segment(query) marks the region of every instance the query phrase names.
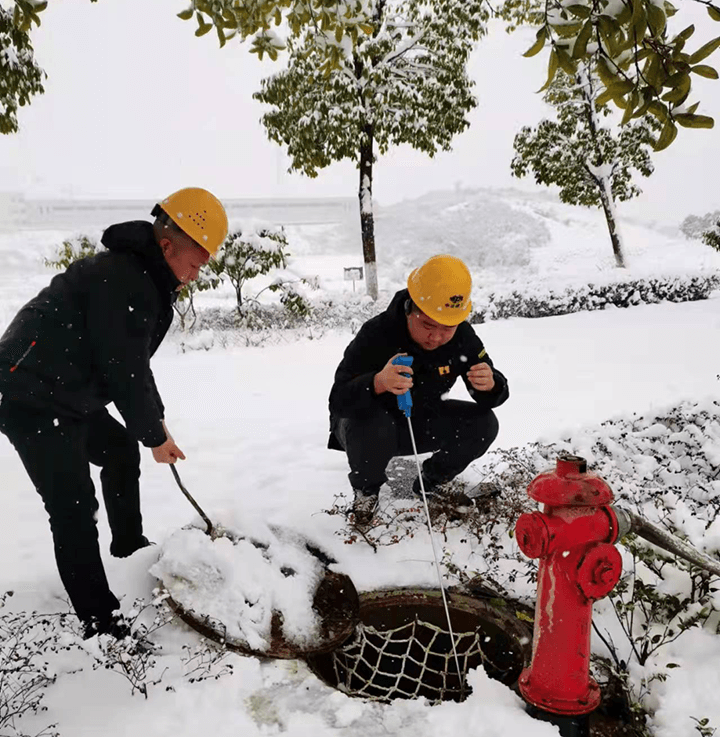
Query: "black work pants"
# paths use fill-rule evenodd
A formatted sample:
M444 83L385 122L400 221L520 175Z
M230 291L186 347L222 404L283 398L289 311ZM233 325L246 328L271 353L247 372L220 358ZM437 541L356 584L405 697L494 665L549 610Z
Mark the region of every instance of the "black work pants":
M125 428L104 409L81 420L64 418L5 399L0 405L0 429L10 440L44 503L53 537L56 560L60 576L78 617L87 623L92 617L105 622L120 605L109 587L100 554L96 519L99 507L90 473L90 463L101 467L101 485L109 524L113 537L111 549L127 549L143 537L139 497L140 456L138 444Z
M434 451L433 455L423 463L422 472L425 479L432 484L444 483L458 475L473 461L485 453L497 436L499 427L495 414L473 402L457 400L446 400L433 407L412 413L412 425L418 452L422 453ZM396 456L411 455L413 451L407 419L399 409L389 410L378 401L372 411L355 418L341 418L334 433L347 454L351 470L349 477L352 488L376 494L387 479L385 472L390 459Z

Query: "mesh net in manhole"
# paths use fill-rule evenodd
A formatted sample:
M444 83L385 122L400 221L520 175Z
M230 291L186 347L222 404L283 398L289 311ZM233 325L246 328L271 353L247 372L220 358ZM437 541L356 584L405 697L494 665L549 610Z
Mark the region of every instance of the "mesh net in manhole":
M447 700L463 701L472 690L466 685L466 674L472 669L482 666L489 676L511 686L516 682L522 670L531 660L532 625L518 617L514 605L497 600L481 599L453 593L448 595L449 610L461 674L457 670L440 590L404 589L360 594L359 622L352 637L339 648L329 653L311 655L306 658L311 669L325 682L349 695L384 701L423 697L435 702Z

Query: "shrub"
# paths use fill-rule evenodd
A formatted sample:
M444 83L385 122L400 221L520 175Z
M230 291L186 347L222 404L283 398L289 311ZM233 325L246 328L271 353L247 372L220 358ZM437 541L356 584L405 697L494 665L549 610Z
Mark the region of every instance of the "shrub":
M504 295L492 293L475 302L475 309L470 318L470 323L482 323L489 320L513 317L544 317L604 309L609 306L624 308L636 305L657 303L662 301L681 302L707 299L711 292L720 287L720 274L712 273L707 275L662 277L632 280L604 285L583 285L577 288L566 288L563 292L525 293L516 290Z
M226 277L232 285L235 291L238 311L242 312L243 302L243 288L249 280L268 273L274 268L286 268L288 255L285 250L288 244L283 228L262 227L248 228L229 234L216 259L210 262L210 267L215 274Z
M712 227L702 233L702 242L720 252L720 219L719 217Z
M93 238L82 234L72 237L64 242L57 248L55 260L44 258L43 261L45 266L58 269L67 269L73 262L96 254L105 248Z
M701 239L704 232L713 227L713 225L720 217L720 211L713 211L702 216L690 215L684 219L680 226L680 230L688 239Z

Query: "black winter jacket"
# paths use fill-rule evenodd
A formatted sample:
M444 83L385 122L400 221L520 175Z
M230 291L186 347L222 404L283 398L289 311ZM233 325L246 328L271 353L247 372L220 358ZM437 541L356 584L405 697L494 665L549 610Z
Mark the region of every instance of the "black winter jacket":
M0 340L0 392L3 397L68 417L81 419L113 402L120 412L130 433L147 447L155 447L165 442L166 436L161 424L165 412L150 367L150 359L162 341L172 321L172 307L179 282L167 264L154 236L152 225L142 220L113 225L104 232L102 242L108 250L73 263L19 311Z
M413 413L432 412L454 385L458 377L462 378L473 400L488 410L505 402L509 396L508 383L504 375L495 369L480 340L471 326L466 322L461 323L452 339L446 344L431 351L424 350L413 341L408 333L405 306L409 296L407 289L398 292L384 312L366 322L346 349L343 358L336 371L329 399L330 429L329 449L342 449L333 432L339 419L360 416L378 402L397 411L397 397L391 393L375 394L373 386L374 377L396 353L406 353L413 357ZM493 368L495 387L489 392L479 392L472 388L466 376L470 366L483 361Z

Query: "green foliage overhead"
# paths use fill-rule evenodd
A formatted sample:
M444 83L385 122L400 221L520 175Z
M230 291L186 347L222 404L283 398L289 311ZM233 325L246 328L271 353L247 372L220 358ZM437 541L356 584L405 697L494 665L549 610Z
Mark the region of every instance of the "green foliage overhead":
M376 3L370 35L359 37L353 52L343 58L339 68L328 71L324 62L325 56L317 35L310 31L299 41L290 43L290 62L287 69L263 81L261 91L253 96L273 108L261 118L270 138L288 149L292 168L312 177L329 164L346 158L359 164L361 148L375 143L380 153L385 153L391 145L408 144L432 156L439 148L449 149L453 137L468 126L466 115L476 104L466 72L466 63L473 45L485 32L487 13L483 0L431 0L422 4L409 0L389 0Z
M680 127L713 128L713 117L696 112L700 102L691 102L693 77L717 79L719 74L708 61L720 46L720 35L701 45L692 42L696 27L683 20L691 1L704 6L710 23L720 21L720 0L685 0L676 7L666 0L575 0L569 5L563 0L506 0L496 5L488 0L469 0L468 5L481 5L485 14L496 14L505 20L509 31L523 24L537 27L536 40L524 55L533 57L550 45L546 89L559 70L572 75L595 54L599 55L600 86L608 101L626 112L626 120L650 113L664 126L654 145L658 151L672 144ZM189 0L189 6L177 15L196 25L195 36L204 36L214 29L221 47L233 36L249 43L249 50L260 58L267 54L273 61L291 43L298 45L311 32L314 36L313 52L323 73L341 70L366 38L378 30L373 19L385 12L384 7L393 5L395 0ZM40 13L47 5L46 0L15 0L12 22L18 35L12 41L0 24L0 60L20 50L26 54L27 73L0 75L0 133L18 130L14 115L17 104L26 104L32 95L42 93L41 70L34 65L29 37L31 26L40 23ZM407 1L419 16L427 12L437 13L436 22L456 29L475 14L464 11L462 2ZM0 9L5 23L10 16Z
M678 9L668 1L646 0L576 0L573 5L557 0L507 0L501 8L501 14L513 28L523 23L538 26L535 42L524 55L529 57L537 55L546 45L550 46L547 81L543 89L547 89L560 71L573 76L581 65L596 57L602 91L601 100L609 102L625 111L624 122L651 113L664 125L655 143L656 151L665 148L676 138L678 125L691 128L713 128L713 118L695 113L699 103L689 103L693 75L717 80L717 70L703 62L720 47L720 35L700 47L693 45L694 25L683 26L681 19L685 8ZM710 19L720 22L720 6L708 0L693 0L705 6ZM683 5L688 5L691 0L683 0Z
M17 132L18 128L17 111L19 106L28 105L32 96L45 92L42 82L45 74L34 59L33 49L27 29L19 26L20 18L18 10L15 17L0 6L0 134L8 134ZM28 18L39 24L39 18L28 2L23 4L29 13Z
M285 48L285 41L275 29L282 26L282 32L296 38L309 26L322 33L326 40L325 46L326 54L324 61L328 69L338 66L343 55L343 47L348 48L355 44L360 36L368 32L368 0L192 0L188 8L177 15L182 19L197 23L196 36L203 36L214 28L220 45L224 46L228 40L237 36L243 40L250 39L250 52L257 54L261 60L266 53L272 60L277 59L278 52Z

